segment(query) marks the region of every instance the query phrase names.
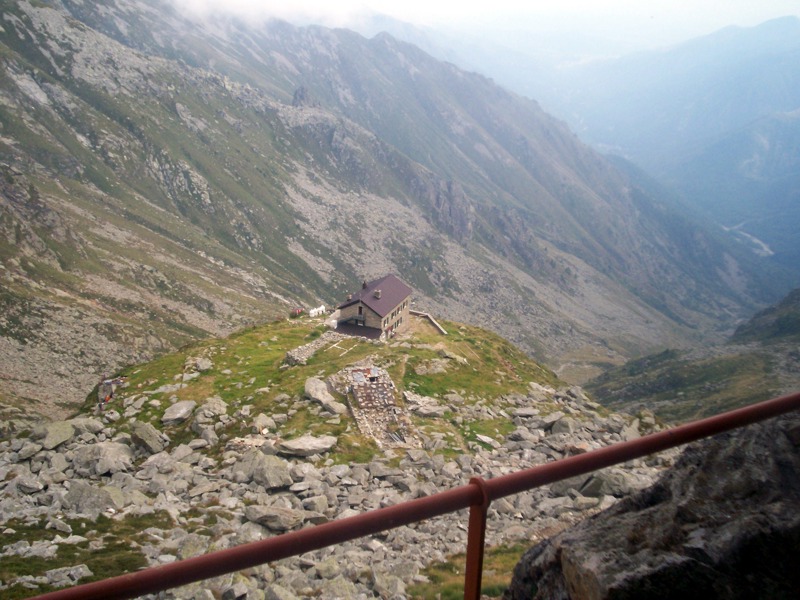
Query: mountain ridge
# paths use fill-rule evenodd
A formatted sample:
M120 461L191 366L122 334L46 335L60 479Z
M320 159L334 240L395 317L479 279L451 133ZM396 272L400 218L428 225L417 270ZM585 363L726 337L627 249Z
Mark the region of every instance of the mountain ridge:
M2 44L2 253L8 301L20 315L3 323L0 352L9 366L3 385L20 398L55 398L66 390L73 403L99 374L210 333L219 334L285 314L297 305L334 304L363 279L395 271L415 288L418 307L446 318L490 324L525 350L579 373L600 355L615 362L652 348L692 343L727 327L777 293L763 279L758 262L715 240L700 227L674 215L656 196L580 143L577 137L533 103L384 35L368 41L352 32L274 23L255 28L224 20L210 25L185 22L162 2L75 3L5 3ZM40 306L38 318L24 308L30 302ZM129 47L101 32L128 39Z

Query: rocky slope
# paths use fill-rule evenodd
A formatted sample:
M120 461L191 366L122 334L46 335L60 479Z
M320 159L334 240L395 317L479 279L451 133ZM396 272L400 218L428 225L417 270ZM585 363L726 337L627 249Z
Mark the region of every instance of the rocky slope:
M30 426L20 421L2 423L16 433L0 442L0 511L3 534L0 567L3 594L19 597L210 552L438 492L466 483L472 475L491 477L632 438L658 427L651 415L608 414L576 388L554 388L554 376L487 334L448 323L451 335L417 333L386 346L363 340L308 336L308 324L276 324L193 347L130 371L128 380L101 412L91 402L78 418ZM412 586L426 583L425 566L464 551L466 540L465 514L453 514L172 591L167 597L193 598L401 597ZM674 452L599 472L581 481L534 490L492 503L488 544L504 544L558 530L651 483L674 456ZM396 398L397 410L407 411L415 442L387 447L365 433L354 417L355 400L335 393L337 376L364 362L387 370L399 392L413 392ZM449 389L449 381L466 381L475 370L485 388ZM303 363L287 366L288 353L313 344ZM482 366L493 356L494 373Z
M504 91L485 78L456 69L386 35L367 40L351 32L278 23L192 22L162 1L5 2L0 30L0 240L2 392L23 404L63 418L100 374L207 335L218 335L283 314L296 305L333 304L364 278L395 272L415 288L419 307L453 319L490 325L523 348L558 365L578 365L563 374L582 380L599 356L615 362L648 349L685 344L710 336L775 293L774 284L748 256L721 245L709 233L670 212L659 198L586 147L534 103Z
M794 598L800 582L797 569L800 532L800 477L800 418L795 413L692 445L669 472L657 484L622 501L615 506L530 549L516 567L514 579L505 598L567 599L724 597L729 598Z

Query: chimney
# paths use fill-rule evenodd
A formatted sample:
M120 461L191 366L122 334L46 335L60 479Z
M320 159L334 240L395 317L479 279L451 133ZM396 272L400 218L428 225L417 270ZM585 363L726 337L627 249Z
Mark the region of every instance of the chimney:
M377 290L375 290L373 294L376 299L380 299L381 297L381 290L379 289Z
M362 289L366 289L367 287L367 283L365 279L362 284Z

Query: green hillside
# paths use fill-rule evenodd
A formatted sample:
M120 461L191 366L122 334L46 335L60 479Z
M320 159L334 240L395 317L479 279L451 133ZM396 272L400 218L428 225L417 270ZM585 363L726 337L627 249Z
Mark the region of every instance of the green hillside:
M337 436L339 441L331 456L338 462L368 462L379 449L373 441L361 435L350 417L342 415L333 419L319 417L318 407L302 401L305 382L310 377L324 379L351 365L364 361L386 370L397 388L398 402L402 403L402 392L406 390L437 399L444 406L458 401L459 412L477 405L489 406L484 418L463 420L449 407L442 418L413 417L415 429L423 436L444 436L446 453L462 452L480 434L507 433L513 422L500 414L507 405L505 395L526 393L530 381L555 387L561 383L550 370L531 360L521 351L500 337L482 329L451 322L442 322L448 334L444 335L415 318L412 335L388 344L379 344L352 337L325 345L304 365L286 366L286 352L318 339L328 328L317 319L302 318L276 321L240 331L227 338L217 338L192 344L153 361L122 370L129 380L107 407L124 414L116 425L125 431L125 406L137 398L149 398L136 419L160 427L165 410L176 401L193 400L199 405L213 397L219 397L232 407L249 415L287 415L281 431L287 439L305 434ZM213 367L184 382L185 366L198 358L210 359ZM228 439L252 433L245 419L234 419L222 434ZM174 445L194 435L183 426L166 430ZM88 396L79 413L89 415L97 412L95 392ZM445 398L452 392L459 400Z
M599 401L610 408L632 412L647 407L668 421L681 422L701 418L788 393L796 392L800 387L800 353L797 343L800 338L800 290L795 290L777 305L760 312L738 328L728 343L706 349L691 351L670 350L629 362L624 366L611 369L585 386Z

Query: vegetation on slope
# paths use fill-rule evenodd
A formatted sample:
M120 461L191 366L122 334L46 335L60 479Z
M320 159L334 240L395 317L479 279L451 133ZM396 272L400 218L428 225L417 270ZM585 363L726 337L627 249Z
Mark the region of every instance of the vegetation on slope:
M118 433L129 433L134 415L126 410L137 403L136 421L149 423L168 434L172 449L197 437L189 422L164 427L161 421L166 409L176 401L192 400L202 405L208 398L222 398L232 417L219 432L221 443L197 451L218 460L229 440L250 435L253 418L261 412L280 422L281 437L292 438L307 434L336 436L339 442L325 457L326 464L364 464L385 456L372 439L360 434L349 413L332 418L303 398L305 380L310 377L326 378L349 366L366 361L387 370L396 386L398 402L402 403L402 391L409 390L428 395L452 407L440 418L415 418L414 425L420 434L441 439L445 442L430 452L453 456L469 451L478 433L493 436L506 433L512 419L502 416L503 408L511 405L506 396L528 393L530 382L548 386L561 386L557 377L499 336L481 329L447 321L440 322L448 332L445 336L423 319L412 318L411 330L388 343L377 343L354 337L331 341L315 353L305 365L286 366L286 352L318 339L327 329L320 318L282 319L241 330L227 337L195 342L159 358L123 369L128 381L105 408ZM85 519L70 520L63 527L86 539L60 548L58 554L46 560L11 560L0 569L0 580L39 575L45 571L84 563L94 575L82 579L82 584L144 567L141 547L148 545L148 528L177 529L205 536L214 525L215 515L227 512L217 505L176 517L159 511L143 516L112 519L102 516L95 522ZM7 522L7 543L23 540L33 543L53 537L52 523L18 519ZM510 553L519 555L521 547L490 552L487 566L495 565L498 573L507 574L511 570ZM97 397L93 390L76 416L97 416ZM499 589L501 577L487 576L487 589ZM210 368L198 371L191 367L201 358L210 360ZM478 405L489 409L482 418L469 409ZM24 598L27 590L16 585L10 592ZM431 573L459 570L433 566ZM413 593L430 598L429 590L421 589ZM26 438L26 431L16 431L15 436ZM546 402L536 405L546 414ZM460 396L455 406L450 394ZM102 554L92 550L102 544ZM495 564L494 555L505 558Z
M736 330L729 343L710 349L691 351L667 350L659 354L648 356L609 370L586 386L598 401L611 408L631 412L647 407L666 420L677 422L693 420L764 400L800 389L800 351L797 346L800 335L800 290L795 290L780 303L761 312Z
M43 302L46 316L0 341L14 377L8 392L40 401L50 395L45 377L30 372L34 359L14 360L17 342L33 332L48 332L36 350L50 351L46 374L58 368L88 377L207 335L219 335L281 314L293 304L327 304L360 279L395 272L409 281L431 310L457 320L488 324L526 349L556 363L569 351L590 346L626 356L701 336L775 289L753 276L759 270L726 249L699 227L671 218L656 195L584 145L532 101L510 94L478 74L462 72L384 34L368 40L351 32L276 23L253 25L235 21L195 22L162 1L23 3L5 0L0 38L0 128L0 275L3 285L18 284L22 298ZM48 329L56 313L59 324L76 323L74 335ZM106 331L88 344L79 331ZM70 401L86 381L71 381Z
M413 338L401 337L391 343L381 345L351 337L325 346L304 364L287 368L284 362L287 352L318 338L328 328L318 320L302 318L276 321L242 330L224 339L217 338L194 343L150 362L124 369L129 380L110 407L122 412L124 403L133 396L150 398L136 418L161 428L161 418L172 400L193 400L200 404L210 397L219 397L230 406L239 409L245 407L249 414L283 415L282 433L288 438L305 434L338 436L340 441L331 456L336 462L368 462L378 450L374 442L361 436L350 419L324 419L314 414L308 402L301 402L308 377L326 378L351 365L364 361L387 370L398 390L398 402L402 403L402 392L406 390L436 398L446 404L445 396L450 393L459 395L466 406L483 402L498 412L505 406L504 395L525 393L530 382L558 386L559 380L550 370L531 360L521 351L497 335L475 327L444 321L447 336L415 319ZM422 433L443 433L448 442L445 452L461 451L480 433L495 434L495 429L508 427L509 420L465 421L449 410L443 419L417 418L415 424ZM198 357L210 359L214 366L193 378L184 377L185 367ZM245 421L237 421L224 431L225 439L251 434ZM174 442L195 435L187 430L188 425L179 425L167 431ZM91 414L96 411L96 397L93 392L87 398L80 413ZM156 390L181 383L179 389ZM125 416L116 425L126 429ZM437 369L424 368L434 363Z

